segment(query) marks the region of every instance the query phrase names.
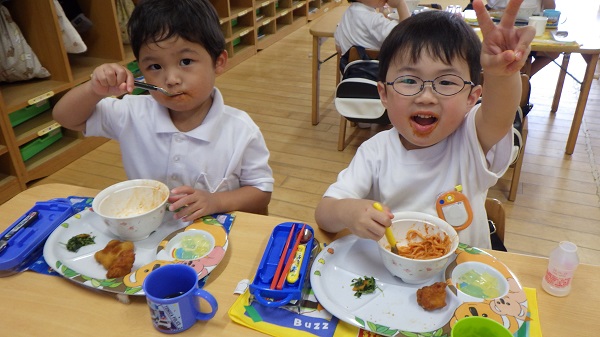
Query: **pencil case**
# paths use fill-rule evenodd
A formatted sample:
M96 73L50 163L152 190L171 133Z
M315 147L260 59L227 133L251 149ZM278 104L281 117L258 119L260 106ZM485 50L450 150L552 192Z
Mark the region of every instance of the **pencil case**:
M297 249L304 252L301 265L295 271L297 274L297 280L293 283L288 281L287 274L280 276L286 278L283 284L282 289L278 290L270 287L282 255L285 258L281 269L284 270L289 257L293 250L295 241L302 228L303 223L286 222L278 225L274 228L272 232L258 267L253 282L249 285L249 290L257 302L264 306L277 307L285 305L293 301L301 299L304 283L308 281L307 275L310 271L308 267L310 263L310 258L314 243L314 229L310 226L305 224L305 229L309 230L313 235L303 246ZM293 227L293 231L289 246L284 252L287 239Z

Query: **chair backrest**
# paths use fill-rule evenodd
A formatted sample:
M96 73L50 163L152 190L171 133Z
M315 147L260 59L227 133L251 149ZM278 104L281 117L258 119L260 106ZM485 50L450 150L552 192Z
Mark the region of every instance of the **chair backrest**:
M348 54L348 61L350 62L358 60L363 59L365 54L371 59L374 60L378 60L379 50L369 49L363 48L364 52L364 53L358 48L354 46L349 49ZM363 54L363 56L360 55Z
M358 60L377 60L378 58L379 50L367 49L363 47L357 46L353 46L344 54L340 56L339 61L339 68L341 73L343 73L346 67L350 62ZM336 51L341 54L341 49L336 44Z
M492 198L487 198L485 203L485 207L488 219L494 222L496 228L496 232L501 241L504 242L505 232L505 212L504 208L502 204L498 199Z
M381 102L377 88L377 83L379 63L376 59L378 54L378 50L369 50L358 47L353 47L348 52L349 62L345 67L343 72L342 79L337 87L334 102L337 111L347 119L356 122L363 122L383 124L389 124L389 119Z

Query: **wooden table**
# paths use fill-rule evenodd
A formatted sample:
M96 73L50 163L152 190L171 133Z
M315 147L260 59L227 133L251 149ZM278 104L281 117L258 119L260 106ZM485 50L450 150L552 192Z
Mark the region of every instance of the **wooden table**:
M557 112L559 102L563 88L563 85L571 54L572 53L578 53L589 57L583 79L581 83L580 91L569 134L567 139L567 143L565 153L570 155L573 154L588 98L600 52L600 41L591 36L582 33L575 34L577 42L581 44L579 47L545 46L537 46L532 44L532 50L540 52L556 52L563 53L563 58L555 92L551 108L551 112ZM565 30L562 26L560 29ZM568 33L571 34L570 28Z
M585 34L578 31L573 34L570 28L570 36L574 36L576 41L582 45L578 47L574 46L557 45L553 46L543 45L532 43L532 51L545 52L555 52L564 53L562 67L557 84L551 111L556 112L563 87L564 80L571 53L578 53L584 55L588 55L591 59L587 65L581 85L580 91L570 131L567 140L565 153L569 155L573 153L583 117L600 52L600 42L593 35ZM325 39L333 37L336 28L344 11L348 7L344 6L331 11L323 16L311 26L310 32L313 37L313 59L312 70L313 74L312 93L312 125L318 125L320 116L319 111L320 79L320 65L325 61L321 61L320 50L320 46ZM339 74L338 67L336 67L337 77L339 83ZM561 25L560 29L565 30Z
M314 21L309 29L310 33L313 37L312 60L312 115L312 125L318 125L320 117L319 111L320 107L319 103L320 89L320 70L321 64L337 55L338 63L339 61L339 55L335 54L323 60L321 60L320 52L322 43L328 38L333 38L336 27L348 6L339 6L330 10L319 19ZM339 83L339 63L336 68L336 77Z
M127 305L117 301L114 294L96 291L71 282L61 277L42 275L31 271L0 279L0 297L2 304L0 308L0 320L3 324L2 332L10 332L10 336L165 336L152 328L144 297L132 297L132 303ZM541 325L544 337L563 336L592 336L600 330L598 319L600 315L600 266L580 265L575 275L572 292L569 296L562 298L550 296L541 289L541 279L546 269L548 259L510 253L491 252L516 274L523 286L536 288L537 292ZM211 336L264 336L263 334L232 322L226 313L238 296L232 293L241 279L252 280L273 227L278 224L290 220L238 212L229 237L229 245L225 258L210 276L205 288L217 298L220 309L211 321L196 323L193 327L178 335ZM22 192L4 204L0 206L0 230L4 229L33 206L35 202L74 195L79 196L96 196L97 190L61 184L38 185ZM339 237L321 231L313 224L317 238L322 242L330 242Z

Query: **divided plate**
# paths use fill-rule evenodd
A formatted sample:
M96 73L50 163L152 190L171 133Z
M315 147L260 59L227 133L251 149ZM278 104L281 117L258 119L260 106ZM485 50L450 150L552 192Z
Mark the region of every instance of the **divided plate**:
M198 273L199 280L207 276L223 259L228 245L228 236L223 226L213 217L205 217L190 224L171 219L172 213L166 212L162 225L146 239L134 242L135 248L135 260L131 273L119 278L107 279L104 267L95 260L94 254L105 247L108 242L116 237L108 231L102 220L92 209L88 208L66 220L51 233L44 246L44 258L49 266L54 269L65 278L84 286L108 292L131 295L144 295L142 284L146 276L153 270L165 264L178 263L184 263L193 267ZM180 232L195 230L204 235L212 237L213 247L205 256L190 260L180 260L173 257L173 252L167 251L166 247L179 247L169 240L182 238ZM83 233L90 234L95 237L95 244L82 247L76 252L71 252L66 249L66 244L71 237Z

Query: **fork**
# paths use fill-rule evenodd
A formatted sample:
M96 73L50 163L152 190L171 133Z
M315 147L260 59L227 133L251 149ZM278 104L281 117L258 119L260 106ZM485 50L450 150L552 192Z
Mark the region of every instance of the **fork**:
M138 88L142 88L142 89L158 91L167 96L172 97L170 96L175 96L181 94L181 92L173 93L171 93L165 89L154 85L143 82L138 81L134 81L134 86Z

